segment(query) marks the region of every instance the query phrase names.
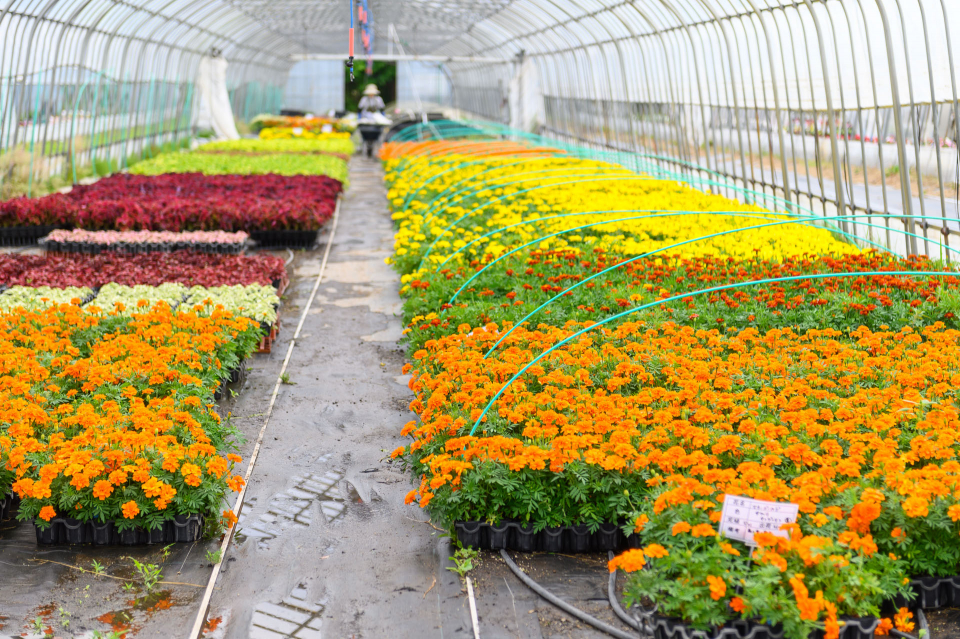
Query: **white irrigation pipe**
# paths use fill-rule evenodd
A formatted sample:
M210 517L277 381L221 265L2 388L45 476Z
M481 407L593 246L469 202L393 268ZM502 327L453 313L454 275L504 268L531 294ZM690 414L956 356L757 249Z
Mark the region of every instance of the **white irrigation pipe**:
M239 517L246 491L261 448L264 437L282 382L295 345L316 295L326 267L338 223L342 198L338 198L333 218L333 222L327 241L318 275L307 303L303 310L295 332L290 342L267 409L264 422L260 430L244 476L245 482L238 495L233 510L234 517ZM214 567L207 584L196 619L188 639L197 639L201 633L215 585L225 558L226 552L230 544L235 526L234 523L226 532L220 547L220 559Z

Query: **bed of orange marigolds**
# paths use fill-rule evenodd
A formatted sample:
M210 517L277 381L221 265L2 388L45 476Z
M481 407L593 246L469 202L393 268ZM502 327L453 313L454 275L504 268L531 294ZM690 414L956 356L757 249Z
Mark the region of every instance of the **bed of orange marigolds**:
M628 231L620 241L531 247L495 264L451 306L447 300L468 278L525 237L498 236L497 250L464 251L441 270L408 259L397 261L403 277L416 420L404 428L412 443L393 452L411 468L419 484L408 496L440 522L521 520L540 528L581 523L621 522L625 534L638 534L643 547L625 552L609 565L629 572L627 600L653 599L661 613L705 630L741 617L780 626L790 639L802 639L818 629L835 639L845 616L876 616L898 596L912 597L909 578L960 573L960 333L956 328L958 278L890 276L801 281L709 297L684 297L683 293L712 285L784 275L852 271L945 270L946 265L861 251L822 232L805 231L823 255L775 254L768 258L687 256L682 250L633 264L588 287L569 293L529 323L519 327L487 358L485 354L526 312L592 273L633 255L618 252L618 246L639 240ZM464 160L451 157L459 148L449 142L384 149L401 255L421 255L447 224L477 203L469 200L445 216L425 220L404 196L418 190L414 202L433 201L453 180L420 189L428 179L460 163L503 162L494 144ZM757 550L717 535L724 494L799 504L800 520L782 535L757 535ZM473 435L469 432L489 401L526 363L573 333L628 306L668 297L675 302L583 334L531 367L501 395ZM533 200L498 204L474 215L463 228L490 231L505 206L534 211ZM877 633L912 629L909 612L905 609L881 621ZM624 209L645 209L643 198L624 202ZM733 238L729 255L750 252ZM514 145L504 145L503 155L516 163Z
M176 515L201 513L216 518L227 490L238 490L244 481L231 471L240 458L233 453L235 430L215 411L214 392L227 372L254 349L260 330L256 323L204 305L175 312L163 301L150 308L144 303L131 314L120 315L123 310L79 306L77 301L34 312L17 309L0 317L0 494L12 490L22 499L18 518L36 521L41 528L56 516L89 521L115 521L120 530L136 527L153 528Z

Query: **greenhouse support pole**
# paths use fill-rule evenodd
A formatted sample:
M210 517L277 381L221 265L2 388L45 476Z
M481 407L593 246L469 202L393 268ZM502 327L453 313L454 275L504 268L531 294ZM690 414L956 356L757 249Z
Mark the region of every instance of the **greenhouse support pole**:
M71 131L70 150L73 184L77 185L76 156L75 141L76 119L80 101L89 81L85 81L81 86L78 92L71 122Z
M904 141L899 86L897 76L892 37L890 29L889 20L882 2L877 0L876 4L879 11L884 31L889 72L891 84L891 93L893 105L893 113L900 170L901 192L904 213L908 216L903 222L905 226L910 232L914 231L912 212L912 199L910 191L909 178L906 170L907 156ZM916 239L912 238L908 242L908 252L915 255L917 251Z
M129 82L129 73L127 72L122 86L125 88L121 91L121 102L120 111L123 124L121 136L120 167L127 168L129 121L129 113L126 117L122 117L124 101L126 102L128 112L131 106L133 87Z
M771 80L776 118L777 131L780 149L781 169L784 193L784 199L792 205L789 176L788 176L785 143L783 135L783 127L781 121L781 106L779 93L773 47L762 12L757 7L754 0L747 0L763 29L766 42L771 75ZM772 176L775 190L775 176ZM762 72L762 59L760 63Z
M98 73L97 83L94 96L93 108L91 117L90 138L90 158L93 176L98 178L95 155L96 147L96 127L97 113L99 106L99 101L100 85L103 79L102 75ZM76 119L76 111L73 118ZM75 163L74 168L75 171Z
M831 151L833 158L833 166L835 189L838 208L837 212L839 216L845 215L846 209L842 178L840 171L840 161L839 148L837 142L837 132L828 65L825 45L823 39L823 33L819 19L810 0L804 0L813 20L816 32L824 81L824 87L828 113L828 125L830 137ZM844 218L841 223L844 231L846 231L847 222Z
M44 71L40 70L37 76L37 86L35 94L35 102L33 122L31 134L30 153L30 166L28 182L27 198L31 197L32 193L32 187L34 172L35 142L38 123L40 96L40 88Z

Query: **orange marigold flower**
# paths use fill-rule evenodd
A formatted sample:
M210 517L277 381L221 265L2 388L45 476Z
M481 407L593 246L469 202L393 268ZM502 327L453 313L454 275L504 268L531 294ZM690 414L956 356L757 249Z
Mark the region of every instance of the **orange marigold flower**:
M682 521L675 524L674 525L671 530L673 536L684 533L689 532L692 528L690 524L684 521Z
M823 508L823 513L836 519L842 519L844 515L842 509L835 506Z
M654 543L647 546L643 549L643 554L652 559L667 557L669 553L663 546Z
M729 605L735 612L740 613L744 610L745 606L743 600L739 597L735 597L730 600Z
M239 492L245 484L243 477L239 475L236 475L227 480L227 485L232 491Z
M913 614L906 607L901 607L894 617L894 624L899 631L904 632L911 632L915 626L914 622L909 620L913 618Z
M613 573L619 568L625 572L634 572L640 570L645 566L646 562L644 558L644 551L640 549L630 549L608 562L608 570Z
M722 578L711 575L707 575L706 579L709 586L711 598L716 601L722 598L726 592L726 583Z
M691 528L691 536L698 537L705 537L716 536L717 534L716 530L709 524L699 524Z
M956 521L960 520L960 504L956 504L948 507L948 514L952 521Z
M121 509L124 517L128 519L133 519L140 511L139 507L135 502L131 500L122 505Z
M645 514L641 514L635 521L634 532L637 533L641 532L647 523L649 522L649 518Z
M232 510L227 509L223 511L222 515L224 521L227 526L232 526L237 523L238 519Z
M94 486L93 491L93 495L100 500L104 500L112 494L113 490L113 485L108 480L98 480Z
M727 554L735 556L740 556L741 554L738 550L729 543L725 542L721 542L720 545L721 550Z
M921 497L914 496L906 499L902 504L903 512L909 517L913 518L926 517L928 514L928 501Z
M38 515L40 518L46 521L50 521L54 517L56 516L56 512L52 506L46 504L40 511Z
M875 630L875 635L880 636L886 636L893 627L893 621L889 618L881 618L879 624Z

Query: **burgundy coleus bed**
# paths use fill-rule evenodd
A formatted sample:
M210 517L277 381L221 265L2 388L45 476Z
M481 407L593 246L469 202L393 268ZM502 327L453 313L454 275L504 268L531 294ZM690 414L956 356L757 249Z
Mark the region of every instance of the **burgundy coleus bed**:
M64 287L75 286L99 287L112 282L125 285L157 285L168 282L210 287L239 284L255 284L269 285L285 276L284 259L267 255L246 256L197 253L190 251L131 255L108 253L93 255L72 254L40 256L9 254L0 254L0 283L11 285Z
M74 187L68 194L55 194L36 199L16 198L0 203L0 227L53 225L65 228L82 228L92 230L142 230L165 231L217 230L234 231L289 230L309 231L318 229L333 215L337 196L342 190L341 182L326 176L234 175L204 175L197 172L151 176L118 174L104 178L91 185Z

